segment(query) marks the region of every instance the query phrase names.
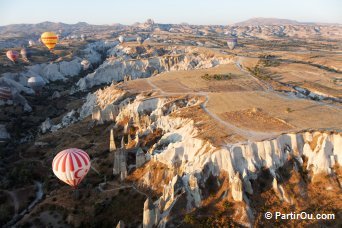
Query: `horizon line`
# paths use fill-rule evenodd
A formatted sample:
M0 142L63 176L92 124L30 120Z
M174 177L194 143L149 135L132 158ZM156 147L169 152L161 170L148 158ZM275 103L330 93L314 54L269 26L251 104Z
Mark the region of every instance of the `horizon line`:
M243 23L249 20L258 19L265 19L286 20L291 21L300 25L301 24L320 24L337 25L341 25L342 23L338 22L328 22L308 21L300 21L292 19L283 18L267 17L254 17L241 21L232 23L224 24L194 24L186 22L175 23L155 22L155 24L167 24L176 25L185 24L199 26L231 26L239 23ZM68 23L60 21L56 22L57 21L53 21L47 20L48 21L43 21L35 23L16 23L6 24L0 25L0 27L15 25L33 25L45 23L53 23L57 24L62 23L60 24L75 25L81 23L85 23L89 25L102 26L113 26L117 24L119 25L128 26L132 26L137 23L142 24L146 22L147 20L143 22L138 22L138 21L131 24L123 24L119 22L110 24L106 23L102 24L94 24L84 21L80 21L73 23Z

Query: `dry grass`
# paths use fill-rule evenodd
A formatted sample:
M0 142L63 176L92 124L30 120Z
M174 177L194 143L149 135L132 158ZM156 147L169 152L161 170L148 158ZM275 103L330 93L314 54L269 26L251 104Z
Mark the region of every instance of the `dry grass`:
M294 130L327 128L338 129L342 127L342 122L340 116L340 110L331 106L318 103L313 101L301 99L291 98L268 92L260 92L256 91L254 92L215 93L209 94L209 100L207 107L209 110L219 115L228 112L236 112L248 109L259 108L270 117L283 120L289 125L294 127ZM289 107L292 112L286 112Z
M171 170L164 164L163 163L150 161L140 168L135 170L128 176L127 181L132 181L138 183L140 187L146 190L153 190L153 192L149 192L153 195L161 195L163 191L165 185L169 184L169 183L172 179L174 175L176 175L175 170ZM143 181L143 179L145 175L149 175L150 176L149 180L152 181L146 187L146 185Z
M221 115L222 119L223 119L229 122L233 122L235 125L246 129L250 129L260 131L271 131L269 132L278 131L284 131L289 130L294 128L292 127L284 121L281 120L268 115L268 114L261 111L245 110L241 110L243 111L237 111L222 113Z
M268 67L267 70L271 72L273 80L279 81L285 83L299 86L307 89L311 91L325 94L330 96L337 97L342 97L341 87L335 83L336 79L341 79L341 74L321 69L307 64L293 63L284 63L279 66L275 67Z

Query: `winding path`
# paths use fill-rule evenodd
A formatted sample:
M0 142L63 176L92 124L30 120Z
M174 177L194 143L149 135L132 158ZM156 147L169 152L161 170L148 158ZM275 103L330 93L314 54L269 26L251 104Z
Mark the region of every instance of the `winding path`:
M278 133L267 133L259 132L251 130L246 130L238 127L230 123L223 120L218 116L214 113L208 110L206 106L209 100L209 97L207 93L203 92L186 92L182 93L166 92L164 91L153 83L150 79L151 78L146 79L149 85L155 90L156 90L160 91L161 95L165 96L184 95L188 94L191 95L201 96L205 98L205 102L204 103L200 105L203 111L207 113L208 115L227 128L249 140L257 141L258 140L263 140L271 138L273 138L278 135L280 134ZM265 88L264 85L263 88Z
M34 200L29 204L29 206L18 214L19 206L19 202L15 194L13 196L15 198L12 198L14 203L15 204L17 203L18 205L14 207L17 207L17 209L15 209L15 214L11 220L6 224L5 223L4 227L15 227L16 224L22 219L24 215L30 212L42 199L44 195L43 189L43 185L42 183L38 181L34 181L37 191L36 192L36 196ZM13 192L8 191L4 191L10 194L11 196L12 197Z
M246 75L250 77L259 85L265 90L263 91L271 91L272 89L272 87L261 81L257 78L255 77L249 72L242 68L241 64L240 63L240 57L238 57L237 62L236 60L235 64L240 71Z

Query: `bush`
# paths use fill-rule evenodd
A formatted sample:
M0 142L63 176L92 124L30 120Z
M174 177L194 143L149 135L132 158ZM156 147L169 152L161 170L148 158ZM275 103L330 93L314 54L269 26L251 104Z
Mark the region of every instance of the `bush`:
M291 108L287 107L286 110L287 113L293 112L293 110Z
M226 74L216 74L212 75L206 74L200 77L203 79L208 81L215 80L219 80L217 81L223 80L227 80L232 79L233 75L230 73Z
M231 206L232 206L230 202L226 200L225 202L224 200L223 206L225 210L229 210L227 209L231 208Z
M190 214L186 214L183 221L187 224L195 224L195 220L194 216Z

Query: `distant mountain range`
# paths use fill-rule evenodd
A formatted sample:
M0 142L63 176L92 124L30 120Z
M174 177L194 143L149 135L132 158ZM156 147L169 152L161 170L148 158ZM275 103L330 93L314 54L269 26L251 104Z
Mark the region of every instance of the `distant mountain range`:
M329 24L333 25L332 23L323 23L305 22L299 22L295 20L286 19L272 18L267 18L260 17L256 18L252 18L245 21L240 22L232 24L235 26L252 26L271 25L313 25L318 24L322 25ZM333 24L336 25L338 24L336 23Z
M79 36L83 35L85 36L95 38L98 33L103 37L115 37L122 33L131 34L138 32L147 32L152 33L155 31L164 31L174 33L185 33L197 35L220 35L224 36L231 35L239 37L269 39L289 37L303 38L316 37L334 39L339 39L342 37L341 32L342 28L341 24L314 23L306 22L300 22L293 20L273 18L259 18L250 19L245 21L226 26L220 25L190 25L186 23L176 24L164 24L156 23L151 19L142 23L136 23L132 25L124 25L117 23L109 25L92 25L85 22L79 22L75 24L71 24L50 22L45 22L34 24L13 24L5 26L0 26L0 44L2 40L12 40L14 44L2 46L7 47L23 44L18 44L19 41L25 42L30 39L37 40L43 31L54 31L61 37Z
M236 26L252 26L269 25L297 25L301 24L300 22L293 20L286 19L270 18L264 18L260 17L258 18L252 18L245 21L240 22L233 24Z
M13 24L4 26L0 26L0 34L12 33L23 34L29 34L33 32L33 31L38 34L38 33L49 30L59 32L57 31L64 32L68 32L77 31L81 32L85 30L89 31L90 30L96 31L99 30L109 27L118 27L123 26L119 24L111 25L112 26L106 25L92 25L85 22L79 22L75 24L69 24L58 22L59 23L51 22L47 22L49 21L35 24Z

